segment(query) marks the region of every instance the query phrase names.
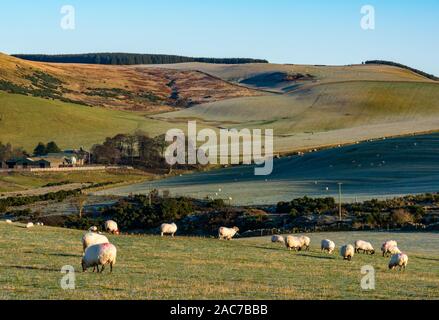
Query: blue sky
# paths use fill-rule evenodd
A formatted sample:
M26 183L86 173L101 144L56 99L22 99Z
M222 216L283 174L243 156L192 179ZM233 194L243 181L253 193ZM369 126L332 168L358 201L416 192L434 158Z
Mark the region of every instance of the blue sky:
M52 0L40 1L30 0L10 1L0 3L0 51L7 53L50 53L117 52L158 53L213 57L245 57L264 58L277 63L332 64L344 64L357 63L370 59L382 59L396 61L439 75L439 0L408 1L404 0L375 0L371 1L345 0L185 0L152 1L144 0L105 1L75 0ZM363 5L374 5L376 12L376 30L364 31L360 26L361 14L360 10ZM63 5L74 5L76 12L76 30L63 30L60 26L61 15L60 10Z

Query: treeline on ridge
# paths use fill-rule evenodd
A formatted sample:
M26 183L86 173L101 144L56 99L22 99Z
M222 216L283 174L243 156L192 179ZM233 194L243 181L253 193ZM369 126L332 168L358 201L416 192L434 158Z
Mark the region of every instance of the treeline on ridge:
M405 65L390 61L378 60L369 60L371 61L366 61L365 64L376 64L393 66L409 70L415 73L435 81L439 81L439 77L437 77L431 74L429 74L420 70L413 68L410 67Z
M117 65L157 64L169 64L189 62L200 62L218 64L235 64L258 63L268 63L268 60L245 58L198 58L173 55L153 54L142 54L120 53L89 53L87 54L66 54L56 55L34 54L17 54L12 56L19 58L32 61L58 63L69 63L92 64Z

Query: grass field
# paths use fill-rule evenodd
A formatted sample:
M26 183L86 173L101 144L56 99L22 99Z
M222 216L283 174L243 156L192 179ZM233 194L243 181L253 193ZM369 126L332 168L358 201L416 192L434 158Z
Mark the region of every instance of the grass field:
M439 234L340 233L311 235L313 240L311 252L291 253L279 245L271 244L267 238L242 239L228 242L211 239L178 237L174 239L155 236L110 236L110 241L118 247L118 261L112 274L76 273L76 290L65 291L60 288L61 266L71 265L79 272L81 256L81 231L43 227L29 229L0 222L0 299L435 299L439 298L439 257L436 249L439 244ZM367 239L377 246L384 240L391 238L398 240L401 248L407 252L410 258L407 272L387 271L388 259L377 256L356 255L351 263L344 261L337 255L329 256L318 252L318 241L327 237L333 239L337 245L346 240L351 242L360 237ZM364 264L374 266L376 274L376 290L365 291L360 288L361 268Z
M31 153L38 142L56 141L61 148L78 148L82 146L88 148L97 143L102 143L106 137L115 135L119 133L132 133L137 130L142 130L153 136L164 133L171 128L179 128L186 129L187 125L186 121L181 122L177 121L171 122L151 119L138 113L112 110L96 107L90 107L21 95L0 92L0 140L4 143L10 143L14 146L21 146Z
M153 175L146 173L142 171L134 170L119 171L115 170L108 170L106 171L79 171L65 172L40 172L36 173L26 172L16 172L4 174L0 174L0 193L19 191L34 189L43 187L50 183L70 182L71 183L105 183L109 182L116 183L130 183L139 182L145 180L152 179Z

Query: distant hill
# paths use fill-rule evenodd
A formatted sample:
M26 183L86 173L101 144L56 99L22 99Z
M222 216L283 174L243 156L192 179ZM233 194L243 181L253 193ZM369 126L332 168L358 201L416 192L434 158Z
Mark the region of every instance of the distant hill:
M173 55L153 54L142 54L120 53L90 53L86 54L74 54L52 55L30 54L17 54L12 56L23 59L32 61L58 63L71 63L94 64L117 65L129 65L152 64L169 64L189 62L198 62L218 64L236 64L259 63L268 63L267 60L244 58L198 58Z
M369 60L371 61L366 61L365 64L376 64L387 65L401 68L409 70L415 73L423 76L427 78L435 81L439 81L439 77L437 77L431 74L429 74L420 70L398 63L390 61L378 60Z

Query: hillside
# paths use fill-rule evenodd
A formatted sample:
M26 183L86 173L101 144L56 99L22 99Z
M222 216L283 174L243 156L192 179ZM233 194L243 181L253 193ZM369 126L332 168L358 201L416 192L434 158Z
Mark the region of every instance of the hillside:
M273 128L275 135L275 149L279 152L288 152L324 146L352 143L363 140L419 132L439 130L439 82L433 81L407 69L384 65L361 65L340 67L285 65L239 65L233 66L197 64L181 64L173 67L183 70L189 68L211 73L228 81L233 81L249 87L273 92L261 96L240 98L203 104L189 109L157 115L157 119L178 119L197 118L219 126L243 128Z
M186 128L186 123L168 122L147 118L140 114L124 111L109 110L101 107L91 107L58 101L0 92L0 140L4 143L8 142L16 146L21 146L31 152L38 142L55 140L61 148L78 148L82 146L88 148L97 143L101 143L106 137L115 135L119 133L132 133L137 130L144 130L153 136L158 135L171 128L177 127Z
M0 222L0 233L9 235L0 239L2 258L0 262L0 299L288 299L438 299L439 272L435 265L438 257L434 250L438 244L438 234L405 234L369 233L365 234L349 233L312 234L311 252L290 253L280 245L271 244L267 238L244 239L227 242L213 239L178 237L174 239L155 236L108 236L118 249L117 263L112 274L82 273L80 267L82 252L81 239L83 231L45 227L37 227L29 230L20 225L10 225ZM356 255L351 263L344 261L336 254L330 256L320 253L317 242L326 237L333 238L337 245L365 236L376 246L389 237L395 238L410 256L408 268L404 273L387 270L388 259L377 254L373 256ZM367 264L374 265L376 272L376 290L365 291L360 288L361 267ZM76 290L62 290L59 285L62 275L59 270L66 265L72 265L76 271ZM21 243L17 247L10 243Z
M143 69L124 66L91 65L83 64L54 64L26 61L0 53L0 89L7 92L23 94L94 106L100 106L120 110L157 112L174 109L176 107L186 107L196 104L238 97L259 95L259 92L229 83L220 79L198 71L155 68Z

